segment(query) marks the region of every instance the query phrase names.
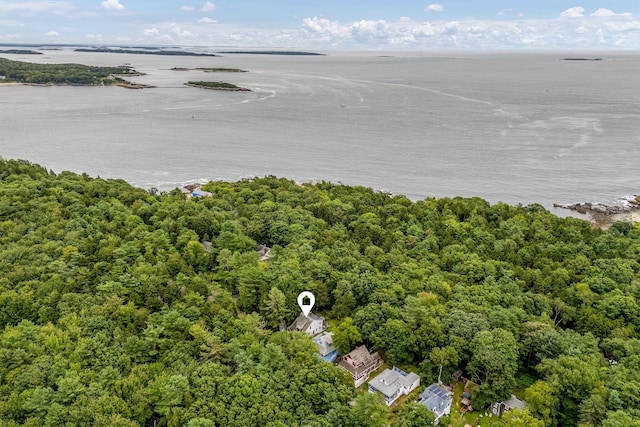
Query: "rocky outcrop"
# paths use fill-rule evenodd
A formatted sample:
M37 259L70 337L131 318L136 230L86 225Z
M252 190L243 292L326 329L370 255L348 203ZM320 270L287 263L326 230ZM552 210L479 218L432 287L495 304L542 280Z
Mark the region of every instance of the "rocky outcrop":
M591 220L597 225L602 228L607 228L613 223L618 221L633 222L637 222L640 215L640 194L622 199L622 203L618 205L610 205L598 203L593 203L587 202L571 204L554 204L554 208L559 208L571 210L583 214L588 215Z
M596 213L608 215L612 215L625 213L629 212L629 208L621 206L613 206L596 203L584 202L584 203L567 204L563 205L557 204L552 205L557 208L560 208L572 210L582 214L591 214Z

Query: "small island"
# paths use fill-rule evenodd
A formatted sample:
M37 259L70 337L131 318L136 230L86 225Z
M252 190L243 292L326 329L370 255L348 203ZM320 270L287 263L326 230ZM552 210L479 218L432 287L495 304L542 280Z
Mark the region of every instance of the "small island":
M177 71L189 71L194 70L208 72L230 72L243 73L248 71L240 69L235 68L231 68L209 67L200 67L192 69L184 67L174 67L170 70Z
M228 91L250 91L250 89L241 87L230 83L222 82L200 81L190 81L186 83L187 86L198 87L208 89Z
M248 71L240 69L234 68L224 68L214 67L210 68L204 67L200 67L195 69L199 71L212 72L234 72L243 73Z
M120 76L136 76L143 75L129 66L102 67L77 64L39 64L0 58L0 80L4 83L19 83L35 85L85 85L92 86L117 85L129 88L142 88L151 86L135 84L125 80Z

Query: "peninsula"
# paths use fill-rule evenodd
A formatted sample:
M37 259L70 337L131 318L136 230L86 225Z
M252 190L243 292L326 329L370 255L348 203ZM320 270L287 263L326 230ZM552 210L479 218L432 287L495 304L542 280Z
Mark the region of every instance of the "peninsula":
M0 54L13 54L32 55L40 55L43 53L32 50L20 49L7 49L5 50L0 50Z
M21 61L15 61L0 57L0 80L4 83L20 83L36 85L120 85L131 88L151 87L144 85L138 85L125 80L120 76L138 76L142 74L127 66L103 67L74 64L39 64Z

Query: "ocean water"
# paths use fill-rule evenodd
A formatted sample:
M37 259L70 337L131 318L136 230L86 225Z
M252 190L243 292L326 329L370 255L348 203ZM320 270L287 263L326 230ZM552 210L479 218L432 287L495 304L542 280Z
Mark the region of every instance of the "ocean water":
M130 80L158 86L152 89L133 90L116 87L60 87L0 86L0 157L24 158L57 171L68 170L108 178L123 178L140 187L167 190L188 182L273 175L304 181L326 180L370 187L418 199L434 196L479 196L493 202L554 204L584 201L615 203L620 197L640 193L640 53L569 54L560 52L520 53L330 52L324 56L226 55L222 57L179 57L75 52L65 49L34 56L3 55L10 58L38 62L76 62L94 65L129 65L147 74ZM250 88L253 92L222 92L184 86L187 80L222 80ZM229 67L246 69L247 73L204 73L195 67ZM564 61L567 56L602 57L603 61ZM172 67L187 67L190 71L174 71Z

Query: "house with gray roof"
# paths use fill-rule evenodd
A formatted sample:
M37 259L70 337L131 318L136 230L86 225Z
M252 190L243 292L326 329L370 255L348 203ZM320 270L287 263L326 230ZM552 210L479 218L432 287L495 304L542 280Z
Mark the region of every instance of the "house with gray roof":
M309 334L313 336L317 335L327 329L327 324L324 317L311 313L306 317L302 312L291 325L286 330L293 331L301 331Z
M382 394L388 407L401 395L405 395L417 388L420 383L420 377L414 373L407 373L394 366L392 369L385 369L384 371L369 382L369 392L374 393L378 392Z
M373 353L370 353L366 346L363 345L353 350L342 358L338 365L342 369L349 373L352 377L354 381L354 386L357 388L367 381L371 373L383 363L382 359L377 352Z
M493 403L491 407L491 412L497 416L501 416L505 412L509 410L517 408L520 409L525 409L527 406L527 402L518 399L515 395L511 395L511 397L505 401Z
M434 425L437 425L439 421L442 417L450 414L453 398L453 394L449 389L442 385L435 383L433 383L426 388L419 396L418 403L425 405L428 409L434 413L435 417Z
M329 362L333 362L337 358L338 352L334 345L332 340L333 336L333 332L323 332L314 338L314 342L316 343L320 357L324 360Z

